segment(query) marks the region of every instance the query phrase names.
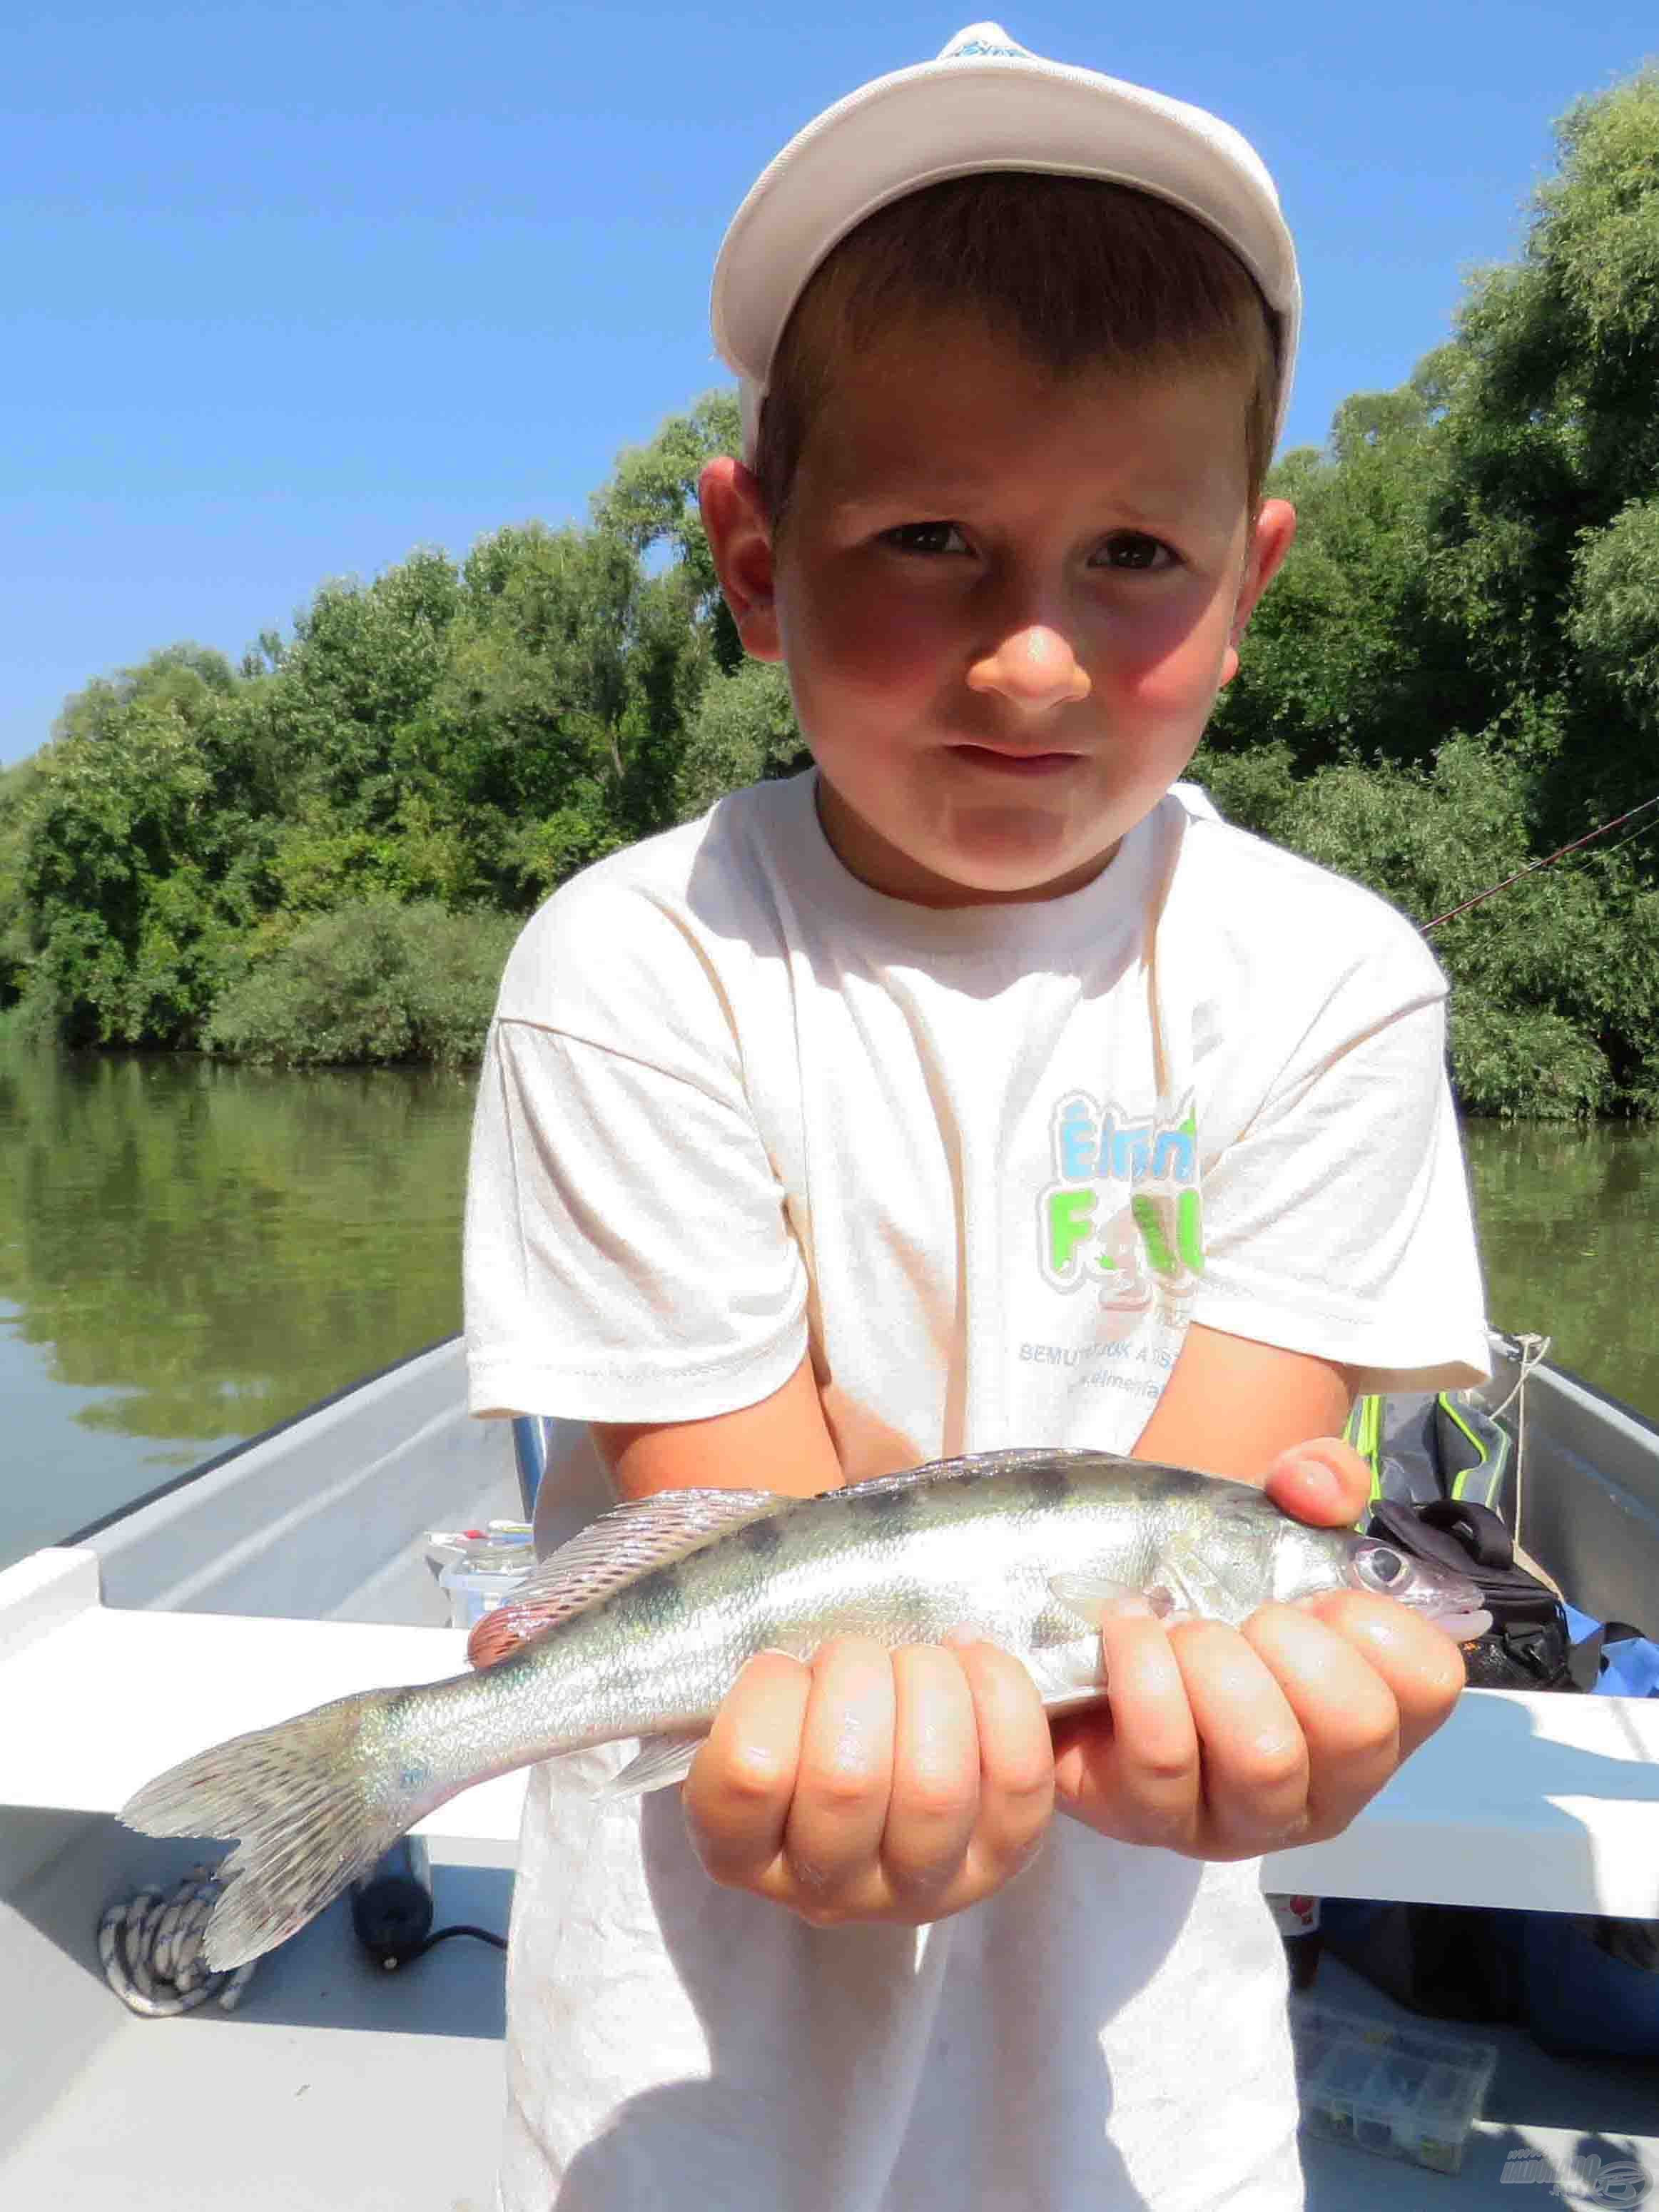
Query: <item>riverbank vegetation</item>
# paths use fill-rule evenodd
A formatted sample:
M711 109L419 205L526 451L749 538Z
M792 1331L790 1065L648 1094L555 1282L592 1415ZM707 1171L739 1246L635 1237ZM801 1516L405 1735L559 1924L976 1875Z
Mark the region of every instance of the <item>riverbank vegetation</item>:
M716 589L693 497L702 460L736 445L734 398L714 392L620 460L583 526L505 526L457 562L420 550L372 581L324 584L286 636L267 633L236 666L205 647L174 646L74 696L42 751L0 777L0 1018L15 1036L211 1050L283 1061L463 1060L473 1056L515 922L574 871L751 781L805 763L779 672L744 661ZM1397 392L1355 396L1338 413L1328 446L1285 456L1270 487L1299 507L1299 541L1262 607L1194 770L1230 817L1371 884L1421 923L1654 793L1659 775L1659 77L1652 70L1569 112L1519 259L1474 277L1453 335ZM1557 1118L1659 1112L1659 837L1642 835L1651 817L1437 929L1432 942L1454 980L1454 1071L1468 1111Z

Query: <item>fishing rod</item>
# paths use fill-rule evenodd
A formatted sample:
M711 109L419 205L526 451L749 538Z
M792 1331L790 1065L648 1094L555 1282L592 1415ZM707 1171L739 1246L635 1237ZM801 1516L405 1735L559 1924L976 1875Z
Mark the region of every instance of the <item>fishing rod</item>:
M1659 793L1547 856L1534 860L1486 890L1421 926L1421 933L1426 933L1452 919L1456 918L1529 873L1537 872L1617 829L1659 805Z

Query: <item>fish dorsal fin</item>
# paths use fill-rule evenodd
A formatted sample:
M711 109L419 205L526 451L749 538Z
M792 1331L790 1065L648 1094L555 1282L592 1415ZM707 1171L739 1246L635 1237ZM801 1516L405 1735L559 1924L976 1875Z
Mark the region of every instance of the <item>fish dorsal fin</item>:
M483 1616L469 1636L467 1658L477 1668L492 1666L523 1643L611 1594L638 1577L687 1555L714 1538L800 1500L768 1491L724 1489L677 1489L612 1507L542 1562L501 1606Z
M1113 1456L1086 1449L1069 1448L1042 1449L1025 1448L1007 1449L938 1461L893 1474L874 1476L841 1490L822 1493L825 1496L855 1498L893 1493L919 1484L958 1480L978 1480L1000 1474L1014 1474L1041 1469L1063 1471L1068 1462L1095 1462Z

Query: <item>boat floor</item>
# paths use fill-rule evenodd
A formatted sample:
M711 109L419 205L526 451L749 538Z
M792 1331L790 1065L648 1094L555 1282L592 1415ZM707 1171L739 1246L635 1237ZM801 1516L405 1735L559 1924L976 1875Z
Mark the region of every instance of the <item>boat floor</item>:
M263 1963L236 2013L210 2006L176 2021L125 2019L76 2071L62 2096L0 2154L0 2202L63 2212L486 2212L491 2205L502 2098L503 1959L493 1948L458 1937L396 1975L381 1972L360 1951L342 1903ZM505 1929L511 1876L494 1870L449 1866L434 1870L440 1917Z
M489 2212L502 2100L502 1959L491 1948L459 1937L394 1976L374 1970L359 1952L343 1904L263 1964L240 2011L228 2016L211 2007L178 2021L125 2021L0 2160L5 2203L74 2212L219 2212L234 2203L240 2212ZM1310 2212L1420 2212L1443 2203L1449 2212L1527 2212L1501 2179L1516 2150L1543 2152L1573 2197L1570 2177L1599 2157L1601 2172L1632 2161L1659 2183L1659 2074L1639 2062L1551 2059L1520 2029L1468 2030L1500 2047L1499 2068L1459 2175L1449 2178L1321 2140L1304 2141ZM504 1928L511 1878L497 1870L450 1866L435 1870L439 1917ZM1316 1990L1320 2001L1391 2018L1399 2008L1344 1967L1325 1961ZM1587 2185L1583 2201L1635 2203L1632 2193L1598 2198Z
M0 2073L0 2203L71 2212L489 2212L503 2097L503 1958L490 1946L457 1937L395 1975L376 1970L358 1949L343 1903L261 1963L237 2013L209 2008L179 2021L148 2021L125 2014L103 1984L94 1941L94 1903L185 1869L190 1847L143 1843L109 1821L88 1821L70 1850L30 1882L27 1918L13 1921L0 1960L11 2050L24 2053L9 2086ZM1633 2062L1551 2059L1521 2030L1455 2029L1499 2045L1499 2068L1461 2174L1449 2178L1321 2140L1306 2142L1310 2212L1419 2212L1437 2206L1528 2212L1502 2175L1511 2152L1542 2151L1570 2202L1638 2203L1647 2191L1597 2195L1581 2160L1644 2168L1659 2205L1659 2067ZM441 1621L443 1606L416 1546L393 1572L383 1566L337 1617ZM507 1869L446 1864L434 1868L438 1926L462 1920L505 1930L513 1882ZM1407 2018L1389 1999L1333 1960L1323 1961L1315 1995L1322 2001L1385 2017ZM501 1497L477 1504L476 1518L514 1510Z

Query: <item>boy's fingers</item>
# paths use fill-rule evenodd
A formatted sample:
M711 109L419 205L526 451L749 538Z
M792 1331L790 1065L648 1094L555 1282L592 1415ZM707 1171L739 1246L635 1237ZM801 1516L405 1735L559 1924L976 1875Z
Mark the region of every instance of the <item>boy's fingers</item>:
M806 1898L852 1904L876 1871L892 1784L896 1719L894 1675L890 1651L871 1638L845 1637L833 1639L814 1658L793 1794L784 1830L784 1851L789 1869Z
M805 1665L780 1653L765 1652L749 1662L716 1713L708 1738L700 1748L684 1787L683 1802L693 1842L711 1878L731 1886L751 1886L776 1858L782 1846L785 1824L795 1784L799 1750L811 1687L811 1675Z
M1299 1606L1264 1607L1241 1632L1269 1667L1300 1725L1308 1752L1306 1824L1301 1840L1320 1840L1340 1832L1397 1768L1400 1757L1398 1705L1386 1681L1352 1644Z
M1007 1652L985 1641L961 1646L957 1654L973 1700L977 1729L980 1769L977 1821L969 1856L973 1879L989 1890L1029 1863L1040 1848L1052 1815L1054 1799L1054 1763L1051 1730L1038 1692L1026 1667Z
M1060 1726L1057 1780L1080 1814L1122 1839L1180 1849L1189 1840L1200 1803L1201 1776L1199 1739L1182 1672L1167 1630L1153 1617L1126 1614L1110 1616L1102 1624L1102 1646L1110 1705L1109 1731L1091 1714Z
M810 1669L778 1653L750 1661L721 1707L687 1779L684 1802L695 1844L711 1877L775 1899L819 1926L853 1918L913 1923L957 1911L1000 1887L1036 1850L1053 1808L1053 1762L1048 1722L1029 1672L1009 1655L985 1644L888 1650L867 1639L842 1638L824 1648Z
M981 1748L975 1698L957 1655L938 1647L914 1646L895 1650L890 1660L896 1707L890 1793L880 1846L882 1866L896 1903L920 1906L937 1899L957 1879L979 1816Z
M1201 1747L1206 1807L1206 1856L1248 1856L1292 1840L1305 1828L1309 1779L1309 1751L1295 1712L1268 1666L1238 1631L1206 1620L1184 1623L1170 1634Z
M1312 1526L1352 1527L1364 1511L1370 1494L1371 1470L1359 1455L1341 1438L1318 1438L1281 1453L1271 1464L1264 1485L1267 1493L1285 1511Z
M1394 1698L1398 1711L1399 1759L1404 1759L1441 1726L1454 1707L1466 1681L1464 1662L1457 1644L1438 1627L1391 1600L1359 1592L1335 1592L1306 1602L1306 1609L1350 1644L1382 1680Z

